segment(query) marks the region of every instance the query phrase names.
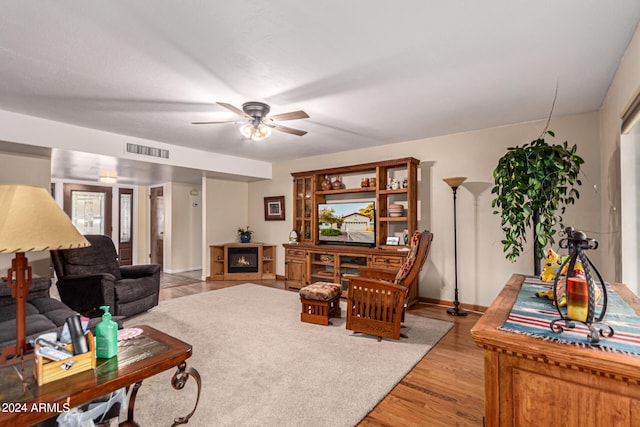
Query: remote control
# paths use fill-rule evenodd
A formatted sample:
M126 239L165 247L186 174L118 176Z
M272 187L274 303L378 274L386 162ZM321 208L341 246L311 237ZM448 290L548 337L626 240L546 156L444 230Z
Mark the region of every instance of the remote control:
M52 347L43 346L39 349L38 353L44 357L54 361L58 361L62 360L67 359L74 355L69 353L71 352L58 350Z
M58 342L53 342L40 338L39 338L34 342L42 347L51 347L62 352L67 353L68 353L68 357L72 356L73 352L69 350L66 349L63 345Z

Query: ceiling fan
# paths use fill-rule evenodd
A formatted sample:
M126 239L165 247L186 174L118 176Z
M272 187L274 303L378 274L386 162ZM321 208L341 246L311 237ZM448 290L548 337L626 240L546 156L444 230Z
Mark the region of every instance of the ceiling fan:
M268 104L253 101L242 104L242 110L230 104L221 102L217 102L217 104L249 120L249 121L240 128L241 134L248 138L255 140L262 140L270 135L272 129L291 134L301 136L305 135L308 132L280 125L274 122L281 121L309 118L307 114L301 110L285 113L268 116L270 109ZM232 121L194 122L191 124L209 124L232 123L243 123L241 122L231 120Z

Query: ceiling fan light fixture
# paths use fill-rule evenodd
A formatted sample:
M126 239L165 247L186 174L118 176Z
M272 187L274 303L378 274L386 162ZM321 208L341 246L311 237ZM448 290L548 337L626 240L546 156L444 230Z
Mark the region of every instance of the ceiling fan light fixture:
M268 137L271 133L271 128L267 126L262 123L257 124L252 122L253 123L248 123L240 127L240 132L245 138L254 140L259 141L264 139Z
M271 133L271 128L261 123L254 129L253 137L250 137L254 140L258 141L267 138Z
M254 128L252 123L248 123L240 127L240 132L246 139L252 138L254 132Z

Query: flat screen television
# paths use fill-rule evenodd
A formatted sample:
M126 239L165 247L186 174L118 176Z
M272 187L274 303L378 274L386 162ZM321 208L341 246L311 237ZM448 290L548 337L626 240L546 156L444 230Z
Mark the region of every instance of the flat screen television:
M367 246L375 246L376 241L375 224L375 202L371 201L361 201L359 202L330 202L318 204L318 229L319 243L326 244L354 245Z

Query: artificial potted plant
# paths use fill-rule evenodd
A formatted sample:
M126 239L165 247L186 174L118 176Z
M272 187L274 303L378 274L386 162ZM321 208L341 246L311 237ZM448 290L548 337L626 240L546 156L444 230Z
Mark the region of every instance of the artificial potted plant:
M248 225L246 228L239 227L237 230L240 240L243 243L249 243L251 240L252 235L254 230L250 230Z
M533 229L534 257L534 268L536 276L540 274L540 261L544 255L544 247L555 242L554 237L557 228L563 229L562 218L567 205L572 204L579 198L579 192L574 186L581 185L578 175L584 160L576 154L576 144L569 148L568 143L550 145L545 140L545 135L556 136L551 130L545 129L539 138L522 146L510 147L505 155L500 159L493 173L495 184L491 192L496 195L491 206L498 209L492 213L501 215L501 228L504 233L503 248L507 259L515 261L523 249L523 244L526 240L526 231L529 226Z

